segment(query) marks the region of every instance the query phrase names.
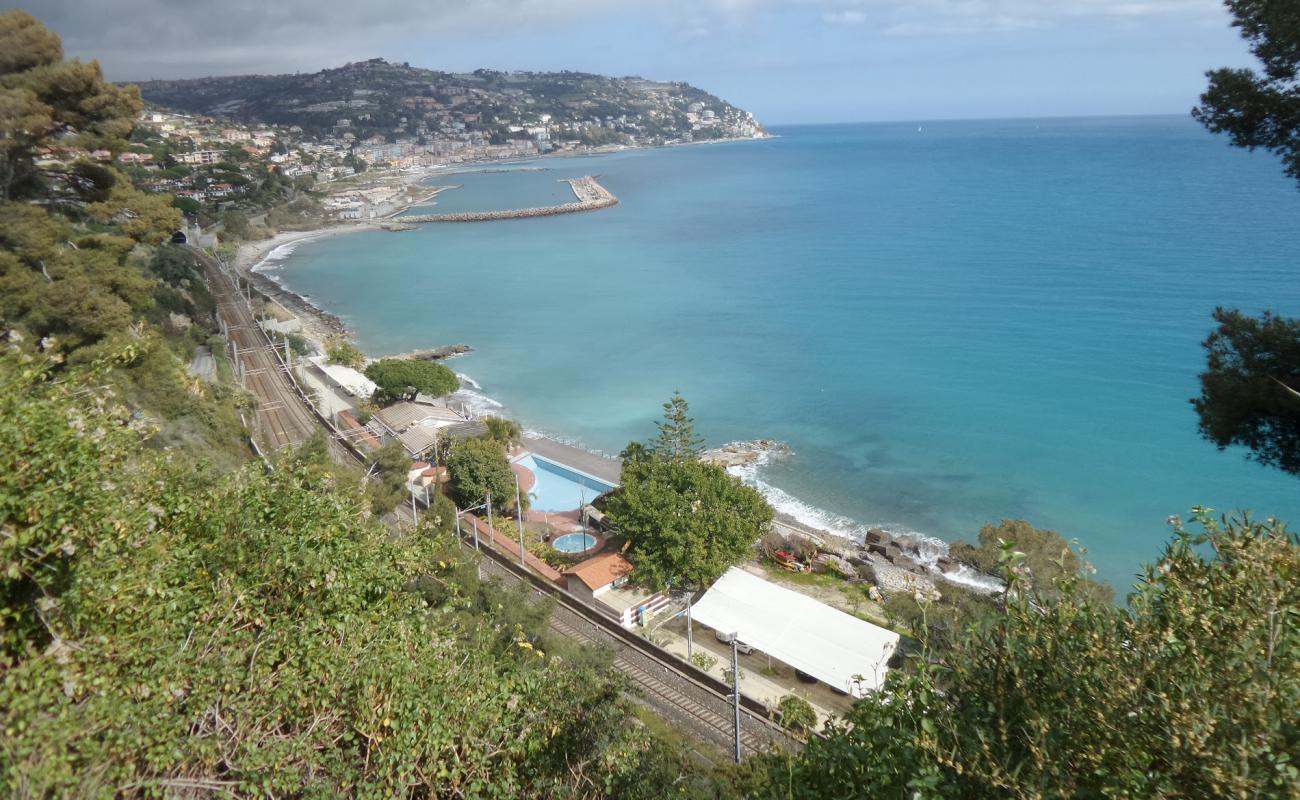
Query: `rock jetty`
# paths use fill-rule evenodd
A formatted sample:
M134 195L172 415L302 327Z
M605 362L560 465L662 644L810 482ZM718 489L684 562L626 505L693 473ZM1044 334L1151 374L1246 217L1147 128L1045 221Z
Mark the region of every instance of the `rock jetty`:
M416 360L439 361L467 353L472 352L473 348L465 344L455 344L411 351L386 357L395 359Z
M467 212L406 216L399 218L402 223L474 222L549 216L596 210L618 205L618 199L598 182L595 176L585 176L580 178L561 181L569 184L576 196L576 202L552 206L495 211Z
M774 440L758 439L756 440L729 443L705 452L700 456L702 461L716 464L727 468L752 464L770 455L785 456L792 452L787 444Z

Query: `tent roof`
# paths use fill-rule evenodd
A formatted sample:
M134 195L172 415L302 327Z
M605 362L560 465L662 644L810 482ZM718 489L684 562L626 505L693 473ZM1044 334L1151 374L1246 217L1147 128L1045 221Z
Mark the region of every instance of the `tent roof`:
M884 682L888 662L901 638L898 634L857 618L800 593L785 588L738 568L731 567L692 608L692 618L724 634L737 633L740 640L831 686L858 696L877 690Z

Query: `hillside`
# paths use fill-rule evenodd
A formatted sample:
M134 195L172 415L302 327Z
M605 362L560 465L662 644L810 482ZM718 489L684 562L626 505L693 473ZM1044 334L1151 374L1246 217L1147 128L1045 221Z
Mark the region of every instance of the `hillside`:
M531 138L542 144L554 140L578 140L585 144L656 144L764 135L764 129L750 113L687 83L651 81L637 77L614 78L578 72L500 72L446 73L375 59L309 74L236 76L138 83L143 97L150 103L193 113L224 116L241 121L301 127L304 135L320 138L349 135L362 141L378 135L391 142L407 138L432 140L480 133L498 138Z

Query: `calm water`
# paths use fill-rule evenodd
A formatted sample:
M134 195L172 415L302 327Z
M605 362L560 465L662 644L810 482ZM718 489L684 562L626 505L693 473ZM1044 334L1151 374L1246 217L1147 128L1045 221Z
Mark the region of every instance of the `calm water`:
M1293 250L1300 233L1300 194L1270 157L1236 151L1184 118L935 123L791 128L783 139L539 162L548 171L455 175L434 182L465 185L444 195L438 210L526 205L569 194L557 180L596 172L623 203L612 210L564 217L348 235L306 244L277 266L285 283L345 318L372 355L464 341L478 350L453 364L529 426L608 453L653 434L660 403L676 388L686 396L709 443L769 436L789 442L795 455L751 474L781 507L843 527L882 524L946 538L973 538L984 522L1021 517L1082 541L1104 577L1126 588L1140 563L1158 554L1169 517L1198 503L1300 520L1300 483L1201 441L1190 405L1215 304L1300 314Z

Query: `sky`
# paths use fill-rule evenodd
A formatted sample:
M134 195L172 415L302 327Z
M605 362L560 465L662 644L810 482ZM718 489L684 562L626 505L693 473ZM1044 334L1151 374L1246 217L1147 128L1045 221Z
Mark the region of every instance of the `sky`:
M767 125L834 122L1187 113L1204 87L1206 69L1253 63L1220 0L578 0L226 0L193 4L172 0L19 0L18 4L61 35L68 56L99 60L111 80L144 80L255 73L308 72L375 57L432 69L573 70L690 82L756 114Z

